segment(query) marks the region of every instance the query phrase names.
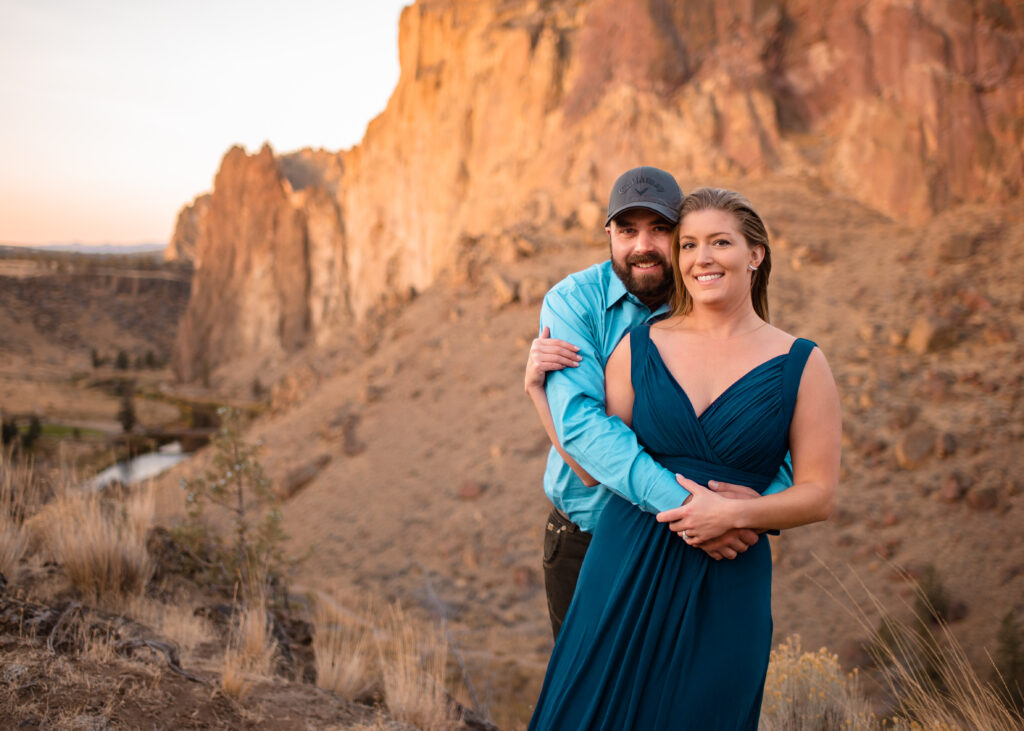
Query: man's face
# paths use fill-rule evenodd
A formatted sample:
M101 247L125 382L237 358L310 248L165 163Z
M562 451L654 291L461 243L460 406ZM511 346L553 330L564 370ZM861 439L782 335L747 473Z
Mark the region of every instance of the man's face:
M673 280L670 263L670 250L674 227L668 220L653 211L641 207L625 211L612 220L606 230L610 238L610 253L613 269L628 290L652 309L665 302L673 291Z

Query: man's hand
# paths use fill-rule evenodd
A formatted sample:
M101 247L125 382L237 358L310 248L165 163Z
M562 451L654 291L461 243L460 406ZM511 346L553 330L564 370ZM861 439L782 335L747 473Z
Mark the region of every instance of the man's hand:
M698 547L715 560L728 559L734 559L758 541L759 535L755 531L747 529L732 529L717 538L702 542Z
M677 475L677 480L692 493L680 508L661 513L658 517L660 522L669 522L669 527L690 545L700 548L717 560L735 558L757 542L759 537L756 531L748 529L729 529L717 536L697 540L688 535L684 535L688 522L683 520L688 511L682 509L692 503L694 496L694 486L703 496L708 494L699 485ZM709 481L708 490L718 496L730 499L751 499L760 497L759 493L749 487L716 481Z
M582 358L578 353L578 347L566 341L550 338L550 328L545 326L540 337L532 341L525 373L524 385L525 391L529 393L534 389L544 387L547 372L562 369L566 367L577 367Z

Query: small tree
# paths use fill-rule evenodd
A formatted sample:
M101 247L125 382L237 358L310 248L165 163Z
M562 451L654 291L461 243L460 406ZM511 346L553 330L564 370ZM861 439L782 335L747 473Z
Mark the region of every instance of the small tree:
M115 360L115 367L119 370L126 370L129 368L130 362L127 352L123 350L119 350Z
M286 537L281 527L281 516L271 484L257 458L261 448L261 443L250 444L242 439L240 414L234 409L222 408L217 411L222 424L212 444L215 451L211 466L201 477L182 480L189 519L179 535L194 538L208 536L214 547L214 558L229 574L237 579L243 592L251 591L254 578L265 573L270 583L282 579L285 567L282 546ZM232 524L231 545L225 546L221 536L210 535L203 521L203 513L208 504L230 513Z
M38 416L33 414L30 420L28 428L25 432L21 434L21 444L25 451L31 451L42 432L41 422Z
M125 433L129 433L135 425L137 420L134 404L134 385L126 380L121 387L121 401L119 409L117 413L117 419L121 425Z
M996 636L997 642L996 656L994 660L993 685L1006 705L1019 713L1024 713L1024 633L1016 619L1014 611L1011 610L1004 615Z
M19 429L14 419L10 419L4 418L0 427L0 441L3 445L14 444L20 435Z

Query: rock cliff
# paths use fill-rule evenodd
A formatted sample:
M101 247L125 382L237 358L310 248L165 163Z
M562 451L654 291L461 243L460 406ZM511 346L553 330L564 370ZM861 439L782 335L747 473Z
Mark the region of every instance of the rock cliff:
M674 3L667 0L420 0L403 11L400 24L401 76L385 111L370 124L360 145L340 153L307 150L278 157L268 146L252 156L237 147L226 153L209 199L184 211L174 240L195 240L196 277L191 302L179 332L175 367L185 380L246 353L287 351L324 341L381 308L432 284L444 270L466 276L475 261L511 256L515 241L526 239L531 250L558 236L599 231L608 186L619 172L637 164L654 164L675 172L686 189L694 185L778 172L808 177L891 216L921 223L932 212L967 202L1000 202L1019 197L1024 179L1024 6L1005 0L904 3L900 0L774 0Z

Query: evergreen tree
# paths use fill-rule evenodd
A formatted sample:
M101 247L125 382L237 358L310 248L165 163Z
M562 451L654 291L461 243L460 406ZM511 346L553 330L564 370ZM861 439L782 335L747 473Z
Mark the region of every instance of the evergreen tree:
M14 418L4 418L0 427L0 441L4 445L13 444L19 438L19 430Z
M28 428L25 432L21 434L21 444L25 451L30 451L42 433L41 423L39 417L33 414L30 420Z
M1024 712L1024 633L1016 619L1014 611L1011 609L1003 618L996 636L997 644L993 684L1007 705L1018 712Z
M134 407L134 385L126 381L122 385L122 393L120 406L117 414L117 418L121 425L125 433L129 433L136 423L136 415Z

